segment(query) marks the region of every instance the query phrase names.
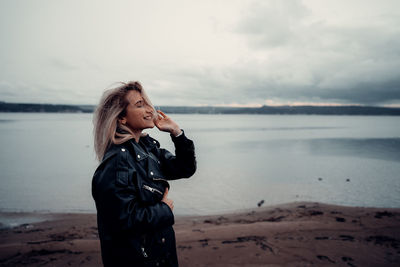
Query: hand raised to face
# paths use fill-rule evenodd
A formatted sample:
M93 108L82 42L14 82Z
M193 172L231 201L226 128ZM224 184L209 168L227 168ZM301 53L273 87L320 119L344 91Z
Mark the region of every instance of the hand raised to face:
M161 131L168 132L175 136L179 135L181 132L179 125L163 112L161 110L157 110L157 116L154 120L155 126Z

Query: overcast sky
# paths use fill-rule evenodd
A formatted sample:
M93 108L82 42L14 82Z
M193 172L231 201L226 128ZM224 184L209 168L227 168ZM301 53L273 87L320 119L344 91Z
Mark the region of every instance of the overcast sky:
M396 0L296 0L258 1L212 0L190 1L186 0L108 1L1 0L0 7L0 101L76 104L97 104L102 92L116 81L140 80L155 105L229 105L328 104L400 105L400 1Z

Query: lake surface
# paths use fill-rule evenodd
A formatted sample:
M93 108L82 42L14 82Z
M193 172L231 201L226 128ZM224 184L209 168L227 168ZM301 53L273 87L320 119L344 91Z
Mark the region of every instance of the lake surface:
M400 207L400 117L382 116L328 116L306 115L190 115L171 115L185 131L187 136L195 141L198 165L198 170L192 178L171 182L170 198L175 202L175 214L182 215L212 214L256 207L259 201L264 200L266 205L300 201L313 201L354 206ZM97 165L92 144L92 114L10 113L0 113L0 211L96 212L91 195L91 178ZM168 135L151 128L150 135L158 139L165 148L175 151Z

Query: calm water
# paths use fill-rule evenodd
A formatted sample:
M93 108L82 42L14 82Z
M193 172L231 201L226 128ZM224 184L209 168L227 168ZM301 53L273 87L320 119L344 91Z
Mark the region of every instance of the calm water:
M197 149L198 171L192 178L172 182L170 196L175 202L175 214L209 214L256 207L258 202L263 199L266 205L297 201L318 201L328 203L356 206L400 207L400 117L346 116L228 115L171 115L194 141ZM0 113L0 211L17 211L96 212L90 191L91 178L97 164L93 151L91 114L52 114ZM161 142L164 147L173 151L173 147L168 134L152 129L149 133Z

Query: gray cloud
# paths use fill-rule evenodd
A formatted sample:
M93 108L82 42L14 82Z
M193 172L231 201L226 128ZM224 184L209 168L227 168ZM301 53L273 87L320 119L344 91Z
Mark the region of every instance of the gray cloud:
M245 40L248 45L249 52L233 64L222 67L211 65L200 67L188 66L183 68L175 67L163 77L168 80L179 104L192 103L210 104L249 103L262 103L272 99L278 102L312 102L381 105L400 101L400 26L399 17L389 13L375 15L370 21L364 16L362 23L353 23L332 24L322 20L310 19L314 17L312 11L299 1L259 1L253 3L239 20L234 29L234 33ZM157 92L158 97L168 98L168 93Z
M299 0L289 0L285 1L263 1L253 2L241 20L236 27L237 32L247 35L249 40L250 45L254 48L274 47L279 46L291 41L295 36L299 21L309 15L309 11Z
M93 2L84 4L66 1L50 5L48 0L39 0L33 4L21 6L10 0L0 2L0 35L4 41L0 45L0 100L96 104L104 88L116 81L141 80L155 105L238 104L264 104L269 101L280 103L302 102L347 103L382 105L390 103L400 104L399 88L400 66L400 11L398 1L376 1L366 4L362 1L313 1L309 0L201 1L183 6L177 1L134 2L129 1L110 4ZM132 7L142 11L131 18ZM97 12L88 12L94 6ZM163 9L153 9L161 4Z
M262 62L257 61L247 63L251 65L256 62L259 68L266 71L255 71L247 77L256 83L246 90L254 92L260 97L290 99L306 99L310 97L324 101L337 101L345 103L374 104L384 104L396 100L400 100L400 86L398 77L400 77L400 24L399 17L392 14L377 15L369 22L367 17L361 25L331 25L323 21L310 21L311 12L299 1L260 1L253 5L249 10L248 14L240 20L236 29L238 33L245 37L250 48L256 49L270 55ZM251 69L248 65L242 68Z

